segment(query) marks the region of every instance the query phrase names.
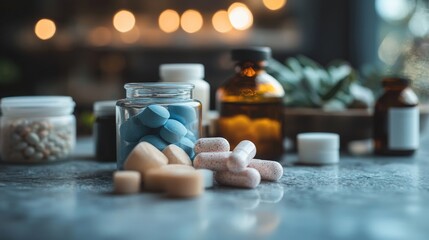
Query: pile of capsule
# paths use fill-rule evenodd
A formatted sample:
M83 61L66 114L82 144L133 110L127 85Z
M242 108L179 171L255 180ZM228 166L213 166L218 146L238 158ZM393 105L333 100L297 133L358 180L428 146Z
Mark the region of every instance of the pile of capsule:
M193 163L186 152L181 148L173 144L168 145L162 152L150 143L146 142L140 142L132 151L127 158L124 164L125 171L118 171L114 173L114 191L119 194L129 194L139 192L143 184L144 190L155 192L164 192L168 197L181 198L195 197L200 195L205 191L203 189L212 187L215 179L218 184L229 186L245 188L256 188L262 180L277 181L283 176L283 167L277 162L257 159L253 159L256 153L256 146L251 142L244 139L231 153L229 142L223 138L200 138L196 143L195 148L196 156Z
M283 176L283 167L278 162L267 160L254 159L256 152L256 145L250 141L246 140L241 141L231 152L229 142L223 138L201 138L196 142L194 150L196 154L193 164L196 169L209 169L215 172L215 179L218 184L222 185L246 188L254 188L258 186L261 180L272 181L277 181Z
M120 162L123 163L126 159L126 158L139 142L147 142L151 144L161 151L166 148L169 144L175 144L184 150L191 159L194 155L193 149L195 140L196 140L195 135L198 134L198 116L195 109L186 105L170 105L166 107L156 104L148 106L136 115L131 117L121 124L119 130L121 142L121 146L120 150L121 156Z

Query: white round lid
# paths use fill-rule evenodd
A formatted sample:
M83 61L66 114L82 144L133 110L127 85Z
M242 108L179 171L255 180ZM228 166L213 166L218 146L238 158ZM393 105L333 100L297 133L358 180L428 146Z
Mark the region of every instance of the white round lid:
M310 133L304 133L298 134L297 139L297 140L299 151L307 151L332 150L338 150L339 148L339 135L334 133L312 132Z
M160 76L162 81L186 81L191 80L200 79L204 78L204 65L196 63L194 64L161 64L159 68Z
M94 112L95 115L98 116L115 115L116 107L116 100L111 100L107 101L99 101L95 102L93 106Z
M4 116L58 116L71 114L74 111L75 103L71 97L67 96L18 96L16 97L8 97L1 99L0 105L2 112Z

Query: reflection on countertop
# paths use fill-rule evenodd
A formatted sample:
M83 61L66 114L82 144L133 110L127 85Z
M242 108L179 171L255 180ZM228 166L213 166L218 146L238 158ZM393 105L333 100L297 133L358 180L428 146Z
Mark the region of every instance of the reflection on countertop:
M429 150L422 148L415 156L406 158L385 158L369 156L342 156L340 164L328 166L305 166L293 165L297 155L287 154L282 161L285 170L282 179L278 183L264 182L255 189L239 189L216 186L197 199L175 200L166 198L159 194L145 193L128 196L112 196L112 174L115 169L115 163L99 163L92 160L92 142L87 139L78 141L78 147L74 159L67 162L41 165L0 165L0 235L5 239L107 239L294 239L424 239L428 236L429 208ZM423 138L422 146L426 146L429 141Z

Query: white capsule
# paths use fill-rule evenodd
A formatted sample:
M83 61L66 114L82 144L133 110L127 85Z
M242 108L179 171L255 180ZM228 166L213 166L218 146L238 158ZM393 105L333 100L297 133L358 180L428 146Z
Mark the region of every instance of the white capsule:
M224 138L219 137L215 137L213 138L201 138L196 141L194 150L196 155L197 154L203 152L226 152L230 151L230 145L228 141Z
M273 181L278 181L283 175L283 168L281 164L277 162L269 160L252 159L247 167L256 169L260 174L262 180Z
M254 158L256 154L256 147L253 142L247 140L243 140L235 147L227 161L227 166L230 171L235 172L239 172L246 168L249 164L250 160Z
M229 186L247 188L254 188L258 186L261 180L261 176L259 172L255 169L251 168L246 168L242 171L237 173L235 173L228 171L222 171L216 172L215 177L215 179L219 184Z
M197 155L194 159L193 163L195 168L200 169L209 169L215 171L225 171L228 169L227 166L227 160L232 152L202 152Z

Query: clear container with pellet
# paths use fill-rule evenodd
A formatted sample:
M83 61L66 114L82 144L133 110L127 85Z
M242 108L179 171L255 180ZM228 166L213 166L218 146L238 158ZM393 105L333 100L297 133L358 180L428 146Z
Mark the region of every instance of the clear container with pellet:
M131 83L125 84L126 94L126 98L116 102L117 120L117 168L122 170L125 161L130 153L137 144L141 142L148 142L161 151L173 144L183 149L191 160L195 156L194 149L195 141L200 137L201 129L201 111L202 107L200 102L192 98L192 94L193 84L185 83L158 83Z
M52 162L67 159L74 149L76 140L76 122L73 113L75 104L71 97L63 96L25 96L23 97L9 97L1 99L1 108L3 115L1 119L0 149L1 161L16 163L31 163Z

